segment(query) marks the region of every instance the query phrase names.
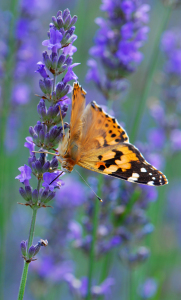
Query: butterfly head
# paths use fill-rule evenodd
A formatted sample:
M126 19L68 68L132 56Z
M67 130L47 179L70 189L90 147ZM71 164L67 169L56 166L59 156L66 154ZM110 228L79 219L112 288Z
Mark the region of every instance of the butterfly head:
M72 159L59 159L59 160L61 164L61 168L63 172L67 173L71 173L75 164Z

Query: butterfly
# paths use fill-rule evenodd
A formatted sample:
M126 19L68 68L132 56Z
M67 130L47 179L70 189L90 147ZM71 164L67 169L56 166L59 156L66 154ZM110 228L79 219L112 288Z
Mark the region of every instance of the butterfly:
M168 183L166 176L146 161L138 149L133 145L129 143L129 138L126 132L117 121L116 119L108 114L94 101L90 102L86 107L85 100L86 93L78 83L74 83L72 99L72 107L70 125L69 131L64 135L63 139L59 144L58 150L59 154L58 159L64 172L71 172L76 164L86 169L132 182L150 185L164 185Z

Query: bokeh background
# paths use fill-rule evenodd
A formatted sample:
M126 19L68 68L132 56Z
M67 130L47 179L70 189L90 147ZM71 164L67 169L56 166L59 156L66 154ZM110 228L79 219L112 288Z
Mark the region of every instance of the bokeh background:
M128 300L155 299L176 300L181 298L181 181L181 153L181 131L180 127L181 97L181 6L167 6L160 0L142 2L150 5L148 38L141 51L145 56L134 72L126 77L127 87L111 105L112 113L125 128L131 140L142 152L146 159L162 170L169 180L169 185L159 188L149 187L145 190L132 184L126 186L117 179L103 179L102 187L98 186L98 174L78 169L94 190L100 192L105 202L102 207L100 202L97 236L98 254L94 265L92 285L92 299L117 299ZM104 96L96 87L94 82L85 80L88 69L87 61L90 57L89 50L94 44L94 37L99 26L93 21L98 17L106 17L105 11L100 10L101 0L69 0L65 1L41 0L27 1L6 0L0 3L0 109L1 117L0 124L1 128L0 185L1 190L0 207L0 267L1 299L13 299L17 297L23 265L19 244L23 240L27 240L31 217L31 208L16 204L23 201L18 191L21 184L15 178L19 173L18 168L27 163L28 151L24 146L25 137L29 136L28 127L36 124L39 117L37 111L38 98L34 94L40 94L39 76L36 72L36 63L42 59L42 41L47 39L47 33L52 16L59 10L70 9L71 15L78 15L75 34L79 37L74 44L77 48L73 62L80 62L75 71L80 83L87 92L87 101L96 100L100 105L108 106ZM30 264L27 284L24 300L65 299L86 299L86 284L90 261L90 245L94 204L97 200L78 175L74 172L63 177L65 184L51 203L54 208L43 208L38 211L34 242L35 245L40 238L48 239L49 243L48 247L42 248L35 261ZM119 217L123 214L122 209L128 206L127 214L124 218ZM169 17L163 21L169 9ZM70 107L66 119L70 119ZM122 241L113 240L119 237Z

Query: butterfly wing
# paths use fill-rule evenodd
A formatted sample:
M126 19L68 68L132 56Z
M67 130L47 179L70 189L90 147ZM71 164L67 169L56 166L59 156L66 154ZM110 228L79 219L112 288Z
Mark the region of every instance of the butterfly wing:
M105 148L94 151L88 152L86 157L82 157L78 163L78 165L90 170L107 175L120 178L132 182L140 183L150 185L163 185L168 183L168 182L164 174L148 163L144 158L137 148L131 144L127 143L118 143L117 145L109 146Z
M105 113L101 107L97 105L95 101L88 104L84 112L83 117L83 125L81 143L81 152L85 152L85 153L91 149L95 150L104 147L117 144L121 142L129 142L128 136L124 129L122 128L115 118Z
M71 141L75 141L79 139L81 135L82 131L82 116L85 109L85 97L86 93L78 83L74 83L72 98L72 107L70 123L70 130L69 137Z
M95 102L91 102L86 108L83 117L83 130L81 140L80 155L77 164L87 169L100 173L116 177L133 182L151 185L164 185L168 182L165 176L159 171L147 162L137 148L128 143L129 139L125 131L118 123L116 119L105 113Z

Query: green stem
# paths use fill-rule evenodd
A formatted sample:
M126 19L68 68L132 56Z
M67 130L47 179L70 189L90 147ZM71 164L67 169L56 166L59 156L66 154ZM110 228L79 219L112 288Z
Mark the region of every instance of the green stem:
M23 271L20 284L19 292L18 296L18 300L22 300L24 296L25 289L27 278L29 263L28 264L25 260L24 264ZM33 243L33 239L35 226L37 210L36 206L33 210L33 213L31 223L29 235L27 249L28 252L28 250L32 244Z
M91 290L93 274L95 262L95 248L96 242L97 230L99 222L99 218L100 202L99 202L96 197L95 202L93 214L93 226L92 239L90 253L89 261L88 278L88 293L86 298L87 300L91 300ZM98 185L99 183L98 189L98 193L101 198L101 188L103 179L103 175L101 174L100 173L98 180Z
M164 10L162 21L157 33L155 40L154 46L153 47L152 54L145 79L145 83L140 101L140 102L137 106L137 110L133 124L133 128L130 137L131 142L134 142L136 138L138 132L145 106L149 93L151 86L154 74L158 63L159 53L160 39L162 34L166 27L170 17L172 10L171 5L170 7L166 7Z

